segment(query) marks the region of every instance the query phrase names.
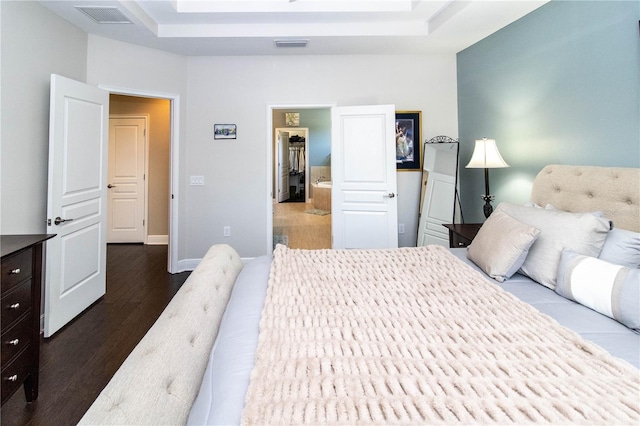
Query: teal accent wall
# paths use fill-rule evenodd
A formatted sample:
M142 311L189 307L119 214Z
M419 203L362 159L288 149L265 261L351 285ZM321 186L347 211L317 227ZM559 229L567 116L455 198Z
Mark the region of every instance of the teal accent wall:
M510 168L490 170L491 193L496 196L494 207L501 201L524 202L528 200L532 182L539 170L548 164L594 165L601 166L640 167L640 31L640 1L552 1L519 20L457 54L461 200L465 223L484 221L481 196L484 192L484 175L481 169L465 169L473 150L474 140L484 137L496 139L499 150Z
M309 127L309 139L310 143L307 161L309 161L310 166L330 166L331 142L331 108L324 108L320 109L300 109L300 127Z

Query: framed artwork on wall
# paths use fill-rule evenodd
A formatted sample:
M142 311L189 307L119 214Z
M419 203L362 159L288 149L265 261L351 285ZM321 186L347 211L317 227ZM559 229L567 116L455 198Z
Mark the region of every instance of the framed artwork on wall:
M421 111L396 111L395 117L396 159L397 171L421 171L422 167L421 162L422 158L421 151Z
M299 126L300 118L300 114L297 112L286 112L285 115L285 122L286 126L291 127L297 127Z
M236 139L237 129L236 124L214 124L214 139Z

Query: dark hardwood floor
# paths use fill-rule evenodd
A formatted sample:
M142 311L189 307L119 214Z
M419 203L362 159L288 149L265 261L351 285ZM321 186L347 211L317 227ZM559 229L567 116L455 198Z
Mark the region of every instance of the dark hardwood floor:
M40 380L38 400L30 404L26 403L22 389L15 393L1 408L1 422L3 426L18 425L74 425L78 422L121 364L151 326L189 275L188 272L172 275L167 272L167 246L109 245L107 251L107 294L49 339L42 339L40 353Z

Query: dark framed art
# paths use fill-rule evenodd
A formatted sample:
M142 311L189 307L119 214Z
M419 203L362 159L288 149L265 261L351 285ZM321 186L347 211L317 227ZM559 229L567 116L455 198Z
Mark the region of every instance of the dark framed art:
M421 111L396 111L395 116L396 152L396 165L397 171L421 171L421 152Z
M214 124L214 139L236 139L237 128L235 124Z

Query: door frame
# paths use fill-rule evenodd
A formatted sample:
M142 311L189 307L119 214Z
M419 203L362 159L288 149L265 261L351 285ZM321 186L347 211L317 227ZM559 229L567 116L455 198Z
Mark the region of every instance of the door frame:
M266 105L266 141L267 153L266 157L267 167L265 198L267 215L266 249L266 253L271 253L273 249L273 178L274 170L273 166L274 162L273 153L273 133L274 129L273 122L273 111L287 109L330 109L338 105L335 103L311 104L282 104L275 103Z
M149 244L148 237L148 228L149 220L148 222L149 208L148 197L149 155L150 148L149 143L149 134L150 114L109 114L109 120L114 119L143 119L145 122L145 132L144 155L144 198L143 202L144 206L144 220L143 233L144 231L143 240L145 245ZM109 209L106 213L109 214Z
M306 155L305 164L305 203L310 202L309 194L310 176L310 167L308 159L309 147L309 127L279 127L274 129L274 140L277 140L277 131L285 131L289 130L298 132L305 131L305 157ZM274 171L275 169L275 157L274 159ZM275 189L277 190L277 186Z
M167 268L168 272L172 274L182 272L178 267L179 217L180 175L179 170L180 166L179 157L180 128L179 124L180 112L180 95L169 93L132 89L99 84L98 87L109 92L111 94L115 94L139 97L162 99L168 99L171 105L170 116L170 144L169 199L170 203L169 212L169 234Z

